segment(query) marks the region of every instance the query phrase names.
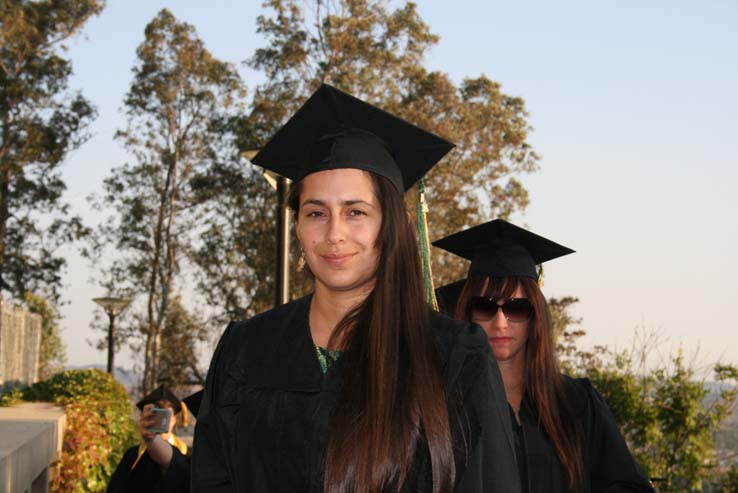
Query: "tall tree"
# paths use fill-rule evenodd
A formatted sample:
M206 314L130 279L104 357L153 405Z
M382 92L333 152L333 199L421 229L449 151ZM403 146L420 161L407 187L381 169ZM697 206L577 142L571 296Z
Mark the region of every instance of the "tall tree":
M87 137L85 129L95 115L94 108L81 94L68 91L68 79L72 72L71 62L61 56L65 41L76 34L91 17L100 13L106 3L102 0L0 0L0 297L6 292L21 300L28 291L44 295L52 301L58 300L61 283L60 273L65 265L64 258L54 254L61 244L77 239L86 233L79 218L70 216L68 206L60 200L66 187L59 173L59 167L69 153L83 143Z
M116 259L106 274L116 276L117 289L137 294L140 299L129 319L139 322L135 328L143 340L144 374L143 387L146 392L155 386L160 376L161 336L173 298L181 287L177 285L190 246L198 242L201 209L197 206L204 199L193 183L209 173L209 169L217 167L228 144L223 135L224 124L239 112L243 89L239 76L231 65L218 60L207 50L191 25L179 21L165 8L145 28L145 39L137 50L138 61L133 70L133 81L124 102L129 125L116 134L136 161L114 169L104 183L105 194L100 203L114 211L112 218L100 226L98 239L116 250Z
M469 78L457 86L446 73L427 70L424 66L425 55L439 40L420 16L414 2L403 2L394 10L381 0L267 0L263 5L270 11L257 19L257 29L266 39L266 46L257 50L248 62L251 67L262 72L266 81L256 88L250 114L239 123L240 148L258 150L321 82L330 83L441 135L459 145L427 178L430 206L429 221L432 239L494 216L505 217L527 205L529 195L515 176L536 170L538 157L527 142L529 128L524 100L504 93L498 83L483 75ZM223 287L223 270L229 270L248 282L258 280L258 288L242 294L237 300L228 293L219 294L216 300L229 314L270 307L273 294L273 258L263 255L274 251L274 231L271 217L252 218L242 213L237 216L245 220L222 230L222 234L233 239L228 243L230 255L203 256L200 263L205 266L201 286L205 293L218 293ZM451 260L435 252L434 273L439 284L458 278L463 268L456 259ZM250 189L253 200L271 214L270 204L274 204L274 192L263 183ZM299 277L293 277L293 297L305 288ZM222 194L223 201L233 201L232 197Z

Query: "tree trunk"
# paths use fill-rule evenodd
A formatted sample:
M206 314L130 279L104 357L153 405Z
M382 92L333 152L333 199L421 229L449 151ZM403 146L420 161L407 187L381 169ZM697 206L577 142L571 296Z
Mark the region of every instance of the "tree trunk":
M176 191L177 152L170 159L164 187L159 195L159 204L156 227L154 234L154 258L152 259L148 298L148 329L146 345L144 379L144 391L149 392L157 386L158 380L161 340L161 329L164 323L169 303L174 267L174 251L173 240L170 233L174 218L174 207ZM166 257L165 264L162 257Z
M144 367L144 392L147 393L154 389L156 382L156 373L155 362L157 350L157 338L160 326L155 315L155 309L161 265L162 229L166 204L165 196L169 180L168 176L164 190L160 194L160 199L156 225L154 232L154 255L150 265L150 278L148 290L147 311L147 326L145 356Z

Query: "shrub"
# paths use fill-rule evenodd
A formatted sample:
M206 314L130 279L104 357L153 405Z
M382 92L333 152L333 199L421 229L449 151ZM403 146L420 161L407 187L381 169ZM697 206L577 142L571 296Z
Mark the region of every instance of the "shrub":
M66 492L92 492L105 491L109 480L125 450L137 442L138 438L135 424L131 417L131 402L123 386L110 375L99 370L72 370L58 373L48 380L35 384L24 392L24 399L46 401L64 407L67 418L67 426L64 436L63 450L59 465L59 474L52 480L51 491Z
M16 388L11 388L11 389L0 395L0 407L10 407L23 400L24 393L22 389Z

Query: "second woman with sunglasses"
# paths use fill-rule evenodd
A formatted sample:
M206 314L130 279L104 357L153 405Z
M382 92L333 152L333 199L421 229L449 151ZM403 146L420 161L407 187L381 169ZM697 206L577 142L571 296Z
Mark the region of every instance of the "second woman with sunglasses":
M653 492L651 485L631 455L608 406L587 379L573 379L559 373L551 322L546 301L539 287L536 265L573 252L569 249L502 220L494 220L436 241L434 245L471 261L468 278L438 290L442 307L459 319L477 322L485 331L502 375L515 433L517 462L524 492L533 493L579 492L584 493Z

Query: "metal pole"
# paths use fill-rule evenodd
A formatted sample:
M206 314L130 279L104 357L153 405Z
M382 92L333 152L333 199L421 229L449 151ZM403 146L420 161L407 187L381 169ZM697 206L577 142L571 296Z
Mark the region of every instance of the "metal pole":
M276 290L275 303L276 306L286 303L289 298L289 246L290 242L289 233L289 213L286 202L289 188L289 180L280 176L277 181L277 232L276 273L275 286Z
M115 315L111 310L108 313L109 318L108 339L108 348L107 371L109 374L113 375L114 361L114 325Z

